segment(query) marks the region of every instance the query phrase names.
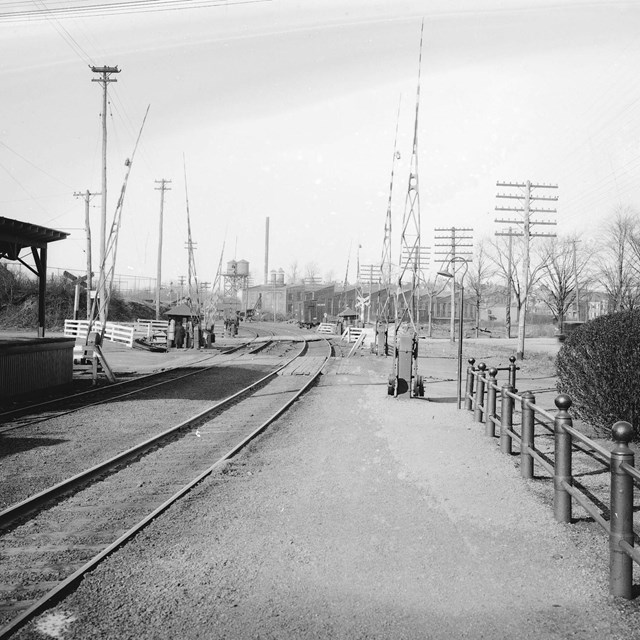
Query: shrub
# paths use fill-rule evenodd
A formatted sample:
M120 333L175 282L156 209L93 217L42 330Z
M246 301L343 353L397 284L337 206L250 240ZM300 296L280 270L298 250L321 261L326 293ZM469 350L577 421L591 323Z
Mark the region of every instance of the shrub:
M572 412L592 426L599 435L609 437L614 423L622 419L633 424L635 440L640 439L640 309L602 316L586 323L573 331L563 344L557 356L558 390L569 394L573 401Z

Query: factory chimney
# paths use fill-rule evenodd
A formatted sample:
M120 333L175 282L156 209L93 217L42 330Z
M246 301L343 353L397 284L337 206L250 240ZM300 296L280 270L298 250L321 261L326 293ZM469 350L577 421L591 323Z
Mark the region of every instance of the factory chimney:
M265 236L265 250L264 273L264 285L268 284L269 280L268 264L269 252L269 217L266 217Z

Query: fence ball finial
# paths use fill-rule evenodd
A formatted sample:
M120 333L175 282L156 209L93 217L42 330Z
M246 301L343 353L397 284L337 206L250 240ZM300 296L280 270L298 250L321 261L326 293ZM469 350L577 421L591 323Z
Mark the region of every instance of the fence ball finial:
M512 356L509 357L509 362L513 364L514 363L516 362L516 357L512 355Z
M478 369L482 372L484 372L485 371L487 367L485 363L481 363L478 365Z
M567 394L561 394L556 397L555 402L556 407L561 411L567 411L572 406L572 402L571 397Z
M469 366L470 364L472 368L476 361L475 358L469 358L468 360Z
M498 374L498 369L494 367L491 367L488 371L489 376L493 378L496 378Z
M618 421L613 425L612 430L612 436L614 441L627 444L633 439L634 432L633 427L629 422L623 421Z

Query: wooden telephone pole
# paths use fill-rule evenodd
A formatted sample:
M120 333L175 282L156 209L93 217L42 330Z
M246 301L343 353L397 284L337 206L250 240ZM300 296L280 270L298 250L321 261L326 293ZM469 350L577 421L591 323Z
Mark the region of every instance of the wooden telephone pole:
M161 186L154 188L161 192L160 206L159 223L158 257L157 262L156 303L156 320L160 320L160 306L161 284L162 247L163 237L163 212L165 191L171 190L171 188L166 185L171 184L171 181L163 179L154 181Z
M435 247L442 247L442 249L435 251L435 254L444 256L442 264L444 269L446 264L451 270L454 276L458 262L455 257L463 257L467 263L472 261L473 234L473 228L460 228L452 227L450 228L435 228L435 240L442 240L447 241L442 243L435 243ZM451 279L451 300L450 304L451 308L450 323L450 341L455 343L455 277ZM463 322L463 311L461 308L460 313L460 322Z
M78 192L74 192L74 197L83 197L85 204L85 228L87 245L86 252L86 274L87 296L86 304L87 314L87 319L90 319L91 311L91 297L90 293L92 289L92 251L91 246L90 209L90 201L92 197L102 195L99 193L92 193L87 189L84 193Z
M113 67L106 66L100 67L91 66L91 71L100 75L98 78L93 78L91 82L96 82L100 83L103 89L102 122L102 200L100 234L100 268L103 273L105 269L106 237L107 182L107 127L106 123L107 107L108 84L112 82L117 82L117 79L110 76L113 74L121 73L117 66ZM99 304L99 317L104 327L106 319L106 281L103 274L99 279L99 284L97 293Z
M497 235L519 236L524 238L523 248L522 279L520 286L520 311L518 321L518 345L516 355L521 360L524 356L525 326L525 319L531 282L530 253L531 239L535 237L554 237L556 233L535 233L531 230L534 225L556 225L556 221L542 220L535 220L531 217L538 213L557 213L556 209L535 207L536 202L556 202L559 196L538 195L535 189L557 189L559 185L527 182L521 183L497 182L497 186L520 190L516 193L506 194L497 194L497 198L504 198L518 201L517 206L505 207L496 206L495 211L505 211L517 213L522 215L522 219L496 219L496 222L514 225L522 225L522 231L503 233L496 232Z

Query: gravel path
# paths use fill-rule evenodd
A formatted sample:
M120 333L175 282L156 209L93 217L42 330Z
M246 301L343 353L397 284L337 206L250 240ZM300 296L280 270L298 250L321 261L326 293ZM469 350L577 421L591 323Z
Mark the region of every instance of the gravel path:
M501 455L466 412L457 412L452 403L390 398L385 392L389 361L370 357L338 360L316 389L219 474L207 481L86 578L76 593L34 621L18 638L114 639L319 638L505 638L541 639L554 638L640 638L640 608L636 602L613 601L607 594L608 547L605 535L587 525L556 525L551 512L519 477L511 459Z

